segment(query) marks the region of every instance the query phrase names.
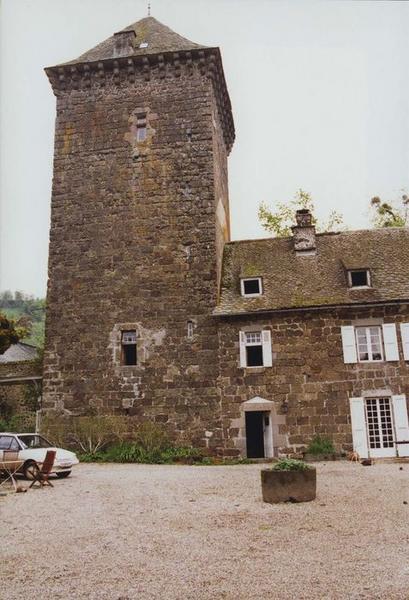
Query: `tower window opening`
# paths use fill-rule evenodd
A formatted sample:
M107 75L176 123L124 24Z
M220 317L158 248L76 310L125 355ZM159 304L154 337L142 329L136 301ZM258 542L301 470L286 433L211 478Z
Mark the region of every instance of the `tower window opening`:
M145 141L147 136L147 127L146 114L139 114L138 116L137 114L136 129L136 140L139 142Z
M189 320L187 323L187 338L189 339L193 339L194 335L194 325L193 321Z
M121 348L121 361L122 365L127 366L137 365L137 350L136 331L122 331Z

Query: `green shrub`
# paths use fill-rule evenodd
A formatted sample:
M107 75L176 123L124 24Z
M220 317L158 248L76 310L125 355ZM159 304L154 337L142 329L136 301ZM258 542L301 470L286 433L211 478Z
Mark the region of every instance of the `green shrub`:
M116 417L108 415L101 415L99 416L82 416L73 418L71 437L81 450L85 453L94 454L101 450L117 438L117 434L114 422Z
M280 459L273 465L272 470L277 471L302 471L312 468L303 461L289 458Z
M316 435L310 442L307 448L307 453L315 455L324 454L331 454L335 453L335 449L332 442L329 438Z
M137 427L134 435L136 443L144 450L149 453L153 453L155 454L169 447L169 439L163 427L151 421L145 421Z
M16 414L12 416L7 420L3 419L0 422L0 430L21 433L25 433L34 432L36 423L36 417L35 413L28 412L26 413L22 413Z
M166 464L183 461L190 461L201 460L202 456L200 450L187 447L169 447L161 449L155 448L147 449L136 443L123 442L123 443L112 445L103 451L89 452L85 453L80 456L81 461L88 462L96 461L124 463Z

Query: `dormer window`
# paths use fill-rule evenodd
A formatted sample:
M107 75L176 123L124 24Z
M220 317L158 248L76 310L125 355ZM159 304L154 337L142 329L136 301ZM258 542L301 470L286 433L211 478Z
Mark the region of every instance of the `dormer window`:
M253 278L241 278L241 295L247 297L254 297L262 295L262 281L261 277L257 277Z
M370 273L368 269L358 269L354 270L348 270L348 281L349 287L354 288L359 288L370 287L371 285L370 277Z

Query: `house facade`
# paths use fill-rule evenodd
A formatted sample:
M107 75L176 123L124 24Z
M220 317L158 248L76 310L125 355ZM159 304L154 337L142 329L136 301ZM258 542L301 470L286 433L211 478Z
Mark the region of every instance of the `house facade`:
M206 448L212 453L261 457L299 450L317 433L330 436L339 450L355 447L362 456L409 455L409 445L395 443L409 438L406 396L409 392L409 238L407 229L316 235L309 213L298 212L292 238L230 242L227 161L234 139L234 124L219 49L195 45L149 16L121 31L72 62L46 69L57 101L46 326L43 397L44 409L81 414L92 411L132 415L162 424L175 439Z

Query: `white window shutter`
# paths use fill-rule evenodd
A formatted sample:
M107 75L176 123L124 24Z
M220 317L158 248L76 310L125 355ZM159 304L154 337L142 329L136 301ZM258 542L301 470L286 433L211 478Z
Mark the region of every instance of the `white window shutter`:
M246 346L245 344L246 340L245 333L241 331L240 330L239 336L240 356L240 367L245 367L247 366L246 362Z
M383 324L382 327L383 333L383 337L385 352L385 357L386 361L399 361L399 352L398 345L397 341L396 328L395 324Z
M409 361L409 323L401 323L400 326L403 351L404 360Z
M404 441L408 441L408 444L397 444L398 456L409 457L409 430L408 415L406 399L406 395L394 395L392 398L394 418L396 437L396 442Z
M344 359L344 363L357 363L357 352L356 347L354 327L352 326L342 326L341 329L342 343Z
M270 330L262 330L262 337L263 359L263 366L268 367L272 367L272 351L271 338L271 334Z
M368 458L368 448L366 424L365 414L364 399L361 397L354 397L350 399L351 425L352 429L353 445L354 450L358 453L361 458Z

